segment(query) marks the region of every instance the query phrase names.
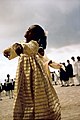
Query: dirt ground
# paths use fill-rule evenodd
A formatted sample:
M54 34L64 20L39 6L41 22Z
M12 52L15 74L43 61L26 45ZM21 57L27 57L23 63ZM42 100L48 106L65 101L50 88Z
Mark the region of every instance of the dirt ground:
M55 85L54 87L58 95L61 105L62 119L60 120L80 120L80 86L74 86L70 87L72 86L66 87L62 87L59 85ZM0 120L12 120L13 106L13 99L9 99L9 98L7 95L5 98L4 94L2 98L4 100L0 101Z
M80 120L80 86L74 86L70 87L72 86L66 87L62 87L56 86L55 88L59 98L61 106L62 118L61 120Z

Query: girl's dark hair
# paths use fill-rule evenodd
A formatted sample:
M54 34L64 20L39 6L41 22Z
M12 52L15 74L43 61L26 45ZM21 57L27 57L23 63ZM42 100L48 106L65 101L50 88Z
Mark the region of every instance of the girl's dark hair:
M33 25L31 26L30 26L26 33L24 37L27 39L27 42L31 41L29 40L34 40L38 42L39 43L39 47L43 47L43 49L46 49L47 40L46 42L47 36L45 34L44 30L41 26L37 25ZM30 39L28 39L28 36L30 36ZM32 34L29 34L30 33Z

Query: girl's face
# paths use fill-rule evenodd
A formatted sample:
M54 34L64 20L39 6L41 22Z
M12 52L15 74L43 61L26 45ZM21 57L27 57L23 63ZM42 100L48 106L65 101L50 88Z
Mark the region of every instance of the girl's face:
M28 29L29 30L25 33L24 37L26 38L26 42L27 42L31 41L33 37L33 33L32 30Z

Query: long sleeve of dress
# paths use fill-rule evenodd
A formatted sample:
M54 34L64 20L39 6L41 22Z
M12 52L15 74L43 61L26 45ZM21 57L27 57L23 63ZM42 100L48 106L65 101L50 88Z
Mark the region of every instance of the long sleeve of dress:
M23 54L25 54L29 56L31 56L33 54L37 54L38 48L38 43L35 41L32 40L28 43L24 43L26 42L20 43L18 43L22 45L23 49ZM9 54L8 58L9 60L13 59L18 56L15 51L13 45L14 47L14 44L12 45L8 48L3 51L3 53L6 52L10 53Z
M3 54L7 53L9 56L6 57L10 60L18 56L12 46L11 46L9 47L3 51Z
M51 67L55 69L60 69L61 65L57 63L53 62L50 64L50 68Z

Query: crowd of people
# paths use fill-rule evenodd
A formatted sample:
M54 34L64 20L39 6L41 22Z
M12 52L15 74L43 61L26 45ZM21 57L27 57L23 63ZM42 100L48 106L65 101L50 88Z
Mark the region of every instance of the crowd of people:
M8 96L10 100L12 97L13 99L13 92L15 84L15 80L14 79L10 79L10 75L8 73L7 75L7 79L4 80L4 84L3 85L0 81L0 102L2 99L2 92L6 95L4 96Z
M64 86L68 87L69 86L76 86L74 85L79 86L80 86L80 56L77 56L77 60L74 59L76 58L72 56L71 58L72 62L71 64L70 61L70 60L65 61L67 62L67 66L65 63L60 63L63 64L64 67L62 68L60 68L60 71L59 69L57 74L55 71L51 73L52 75L52 80L53 80L55 85L60 84L61 84L62 88ZM77 84L75 84L75 80L77 80Z

